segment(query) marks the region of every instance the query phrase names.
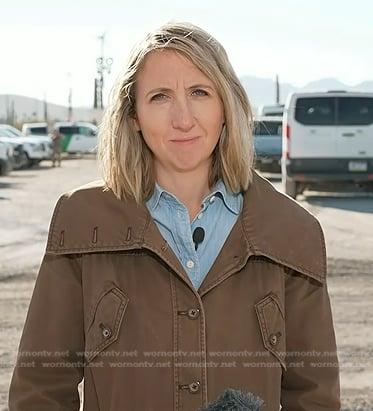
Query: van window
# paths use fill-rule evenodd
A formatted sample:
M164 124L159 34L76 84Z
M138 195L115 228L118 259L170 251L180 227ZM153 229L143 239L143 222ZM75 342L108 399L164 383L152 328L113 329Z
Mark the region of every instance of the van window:
M350 126L359 125L369 125L373 123L373 98L365 97L314 97L312 98L299 98L296 103L295 118L298 122L304 125L317 125L321 126L334 125Z
M84 126L80 126L79 129L79 134L86 136L96 136L96 131L88 127Z
M48 131L46 126L42 126L40 127L30 127L29 132L29 133L33 135L44 134L48 134Z
M59 132L62 134L79 134L79 128L75 126L60 126L59 128Z
M335 97L314 97L312 98L301 98L297 99L296 103L295 114L295 119L300 123L306 125L334 125L335 121L335 112L334 108L335 104Z
M373 123L373 98L361 97L344 97L338 99L337 124L340 125L368 125Z

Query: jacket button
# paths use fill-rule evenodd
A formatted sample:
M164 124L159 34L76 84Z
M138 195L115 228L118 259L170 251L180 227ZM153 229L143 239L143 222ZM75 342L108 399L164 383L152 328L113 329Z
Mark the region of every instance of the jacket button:
M102 336L106 339L110 337L112 334L112 332L110 328L105 326L102 326L101 329Z
M278 340L278 335L276 334L271 334L270 337L270 343L273 347L274 346L277 344Z
M195 382L194 382L190 384L189 385L189 392L192 393L197 393L199 391L200 387L200 383L201 382L197 381Z
M193 308L189 309L187 314L190 319L195 319L199 317L200 311L198 308Z

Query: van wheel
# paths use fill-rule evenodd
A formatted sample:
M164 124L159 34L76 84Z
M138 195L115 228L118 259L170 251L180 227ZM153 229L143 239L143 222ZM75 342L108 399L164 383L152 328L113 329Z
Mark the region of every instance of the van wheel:
M291 181L293 180L286 179L285 182L285 193L289 196L295 199L298 193L298 183L295 181Z

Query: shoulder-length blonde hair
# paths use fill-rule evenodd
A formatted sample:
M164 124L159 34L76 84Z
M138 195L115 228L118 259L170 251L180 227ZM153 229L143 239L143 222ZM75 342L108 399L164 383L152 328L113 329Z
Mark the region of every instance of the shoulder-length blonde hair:
M213 159L209 177L210 188L221 178L230 192L237 192L246 190L251 182L254 153L252 138L252 111L245 91L231 65L226 52L219 42L202 29L188 23L176 23L172 22L164 25L148 34L143 41L135 47L123 72L116 81L111 94L111 100L105 112L99 134L98 156L105 184L119 198L131 198L139 202L146 200L153 192L155 183L155 175L153 167L153 157L140 132L135 129L133 118L135 117L136 87L137 76L143 65L146 57L151 51L164 49L173 50L183 54L195 64L214 84L224 106L225 125L213 154Z

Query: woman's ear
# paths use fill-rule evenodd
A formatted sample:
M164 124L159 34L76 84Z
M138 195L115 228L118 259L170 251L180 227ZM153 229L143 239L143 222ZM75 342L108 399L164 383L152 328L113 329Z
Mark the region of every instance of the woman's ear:
M133 124L133 126L136 130L137 131L141 131L141 128L139 123L137 117L136 113L134 113L131 120Z

